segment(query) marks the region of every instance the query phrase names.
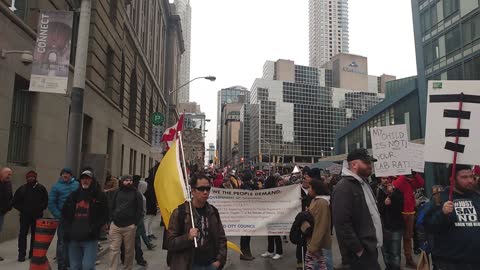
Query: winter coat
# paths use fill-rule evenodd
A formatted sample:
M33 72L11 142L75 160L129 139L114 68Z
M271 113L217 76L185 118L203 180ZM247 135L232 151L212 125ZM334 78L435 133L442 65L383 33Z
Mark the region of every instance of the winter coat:
M428 232L434 235L434 244L432 252L433 257L445 260L453 263L470 264L480 264L480 256L477 255L480 248L480 195L476 192L461 193L456 190L453 194L454 210L449 216L445 215L442 210L444 204L449 198L449 188L440 193L441 202L438 206L433 200L429 202L425 211L424 224Z
M170 219L167 235L167 248L171 256L170 269L181 270L188 270L192 268L195 248L193 240L188 240L188 235L189 231L192 227L191 214L188 204L187 203L174 210ZM224 229L218 214L218 210L208 203L206 205L210 231L214 244L214 248L217 252L216 259L224 266L226 262L227 252L227 239L225 235ZM179 220L182 215L185 220L181 221ZM180 214L181 210L186 212L184 214Z
M309 252L314 253L321 251L323 249L331 249L332 240L331 233L331 213L329 203L329 196L318 196L312 200L308 209L314 219L314 224L312 236L309 240L307 248Z
M155 174L158 168L159 164L158 164L151 169L150 168L149 174L146 180L148 184L147 190L144 195L146 199L146 215L156 215L158 211L158 206L155 189L154 184L155 178Z
M377 193L377 206L381 217L383 229L384 228L389 231L401 231L404 226L404 220L402 215L403 207L403 195L398 189L394 189L393 193L390 195L391 203L389 206L385 205L385 201L388 196L387 190L383 186L379 186Z
M398 177L394 182L393 180L393 185L403 193L404 198L404 202L403 213L406 214L415 214L415 207L416 203L415 198L415 190L424 187L424 180L419 174L415 174L413 180L409 180L406 176L403 175Z
M140 221L143 216L143 201L142 194L133 188L128 188L121 186L119 190L115 193L113 201L111 210L112 214L112 222L117 226L122 228L127 227L131 225L137 225Z
M98 240L103 226L108 223L109 217L108 202L105 193L92 183L92 189L88 191L92 194L89 206L89 229L89 239L84 240ZM62 209L62 217L66 224L65 229L65 234L67 239L70 239L75 232L72 230L71 226L74 220L76 208L79 201L79 197L80 189L77 189L69 195L66 200Z
M146 213L146 199L144 195L147 190L148 186L147 182L143 181L139 181L139 183L137 189L142 195L143 205L143 215L147 214Z
M0 215L4 215L12 209L12 199L13 201L12 186L11 181L3 181L1 182L0 183Z
M13 207L19 211L22 216L30 217L34 219L41 218L43 215L43 211L47 208L48 204L48 192L44 186L37 182L33 185L29 184L25 184L19 187L16 191L13 200Z
M68 197L73 191L77 190L79 186L79 182L72 177L70 181L66 182L61 178L58 181L51 189L49 195L48 208L52 214L56 219L61 219L61 213L64 203Z
M336 186L332 195L332 209L333 221L338 241L346 256L345 260L349 263L354 262L357 258L356 254L365 248L370 254L375 254L377 247L377 240L375 227L368 207L366 201L365 194L359 181L351 176L343 176L341 181Z

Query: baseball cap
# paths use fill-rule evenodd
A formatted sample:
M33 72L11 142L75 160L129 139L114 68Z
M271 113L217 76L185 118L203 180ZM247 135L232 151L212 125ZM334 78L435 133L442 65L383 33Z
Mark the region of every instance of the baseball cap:
M93 173L91 171L87 170L86 170L82 172L80 176L80 180L83 176L90 176L88 177L93 178Z
M356 149L350 152L347 157L347 161L360 160L367 162L375 162L378 160L371 156L370 156L367 150L362 148L358 148L360 149Z

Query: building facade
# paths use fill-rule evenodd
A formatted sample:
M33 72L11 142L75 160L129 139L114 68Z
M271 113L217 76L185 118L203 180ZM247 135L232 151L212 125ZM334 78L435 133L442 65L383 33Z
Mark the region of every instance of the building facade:
M174 1L176 13L180 16L182 26L184 45L185 43L185 51L182 55L181 60L179 75L179 84L183 85L189 82L190 78L190 69L191 47L191 21L192 11L190 3L190 0L176 0ZM189 85L187 84L179 90L178 97L180 103L185 103L189 102Z
M310 66L320 68L334 56L340 53L348 53L349 51L348 0L309 0L309 62Z
M167 113L165 94L167 85L177 85L177 72L175 62L180 58L183 47L180 24L172 13L168 0L143 1L134 0L130 1L92 1L92 6L84 99L84 110L81 152L82 166L92 165L101 184L107 171L114 175L133 174L144 176L160 157L150 152L152 135L150 117L153 112ZM9 166L14 170L13 189L23 184L25 172L32 169L38 171L40 181L49 189L57 181L59 172L65 165L65 159L70 100L70 95L28 92L31 67L24 65L17 54L9 54L0 59L0 149L0 166ZM13 13L9 8L10 0L0 0L0 49L32 51L35 43L39 10L79 10L73 3L79 2L61 0L15 1L17 10ZM15 235L17 220L13 211L8 214L2 237ZM70 78L73 78L76 40L79 14L75 12L70 71Z
M224 135L222 126L225 122L225 119L223 117L224 113L225 105L237 103L242 104L248 104L250 100L250 93L248 89L244 87L240 86L231 86L233 87L226 88L218 91L217 100L217 144L218 158L219 158L218 165L223 164L222 157L222 144L223 140L222 139Z
M334 154L335 134L339 130L380 102L383 98L383 94L347 89L335 88L331 86L333 75L331 70L295 65L293 61L285 60L279 60L275 62L267 61L264 67L264 78L256 79L251 89L251 103L249 107L250 135L249 158L260 168L283 166L292 166L296 164L311 164L324 157Z
M244 104L240 103L231 103L224 105L222 110L221 137L220 160L222 166L233 166L238 163L239 156L240 130L240 116L242 108Z

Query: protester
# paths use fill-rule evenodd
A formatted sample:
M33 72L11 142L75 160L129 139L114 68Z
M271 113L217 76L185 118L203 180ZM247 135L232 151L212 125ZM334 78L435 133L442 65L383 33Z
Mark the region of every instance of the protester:
M409 268L416 269L417 265L413 258L413 242L412 244L413 237L415 218L415 205L416 201L414 192L418 189L422 188L424 184L424 180L420 174L414 172L413 176L399 176L394 182L393 180L393 185L403 193L404 201L404 208L402 213L405 225L404 230L403 239L404 253L406 261L406 267Z
M156 171L158 170L159 163L151 169L147 178L146 181L148 185L146 193L144 194L146 199L146 214L144 219L145 229L147 237L151 240L156 240L157 238L153 232L153 224L154 218L158 212L158 205L154 186L155 178Z
M309 195L310 182L311 180L307 172L310 171L309 167L305 167L303 168L304 176L301 186L302 211L306 211L311 202L311 198ZM304 262L305 253L307 249L306 243L302 243L304 244L297 244L296 248L297 270L302 270L304 269L303 260ZM307 176L309 180L307 182Z
M216 175L215 180L213 182L213 186L217 188L221 188L223 183L224 178L222 174L223 173L218 172Z
M342 261L347 264L351 265L351 269L366 270L379 270L378 257L378 248L382 246L383 237L381 221L374 195L368 183L368 178L372 173L372 162L376 161L373 157L369 156L367 149L355 149L347 155L348 168L343 168L343 176L341 181L337 184L332 196L332 206L333 220L339 244L345 252L342 256Z
M59 270L66 270L68 266L68 244L65 240L65 221L62 217L62 213L61 211L64 205L65 201L72 192L78 189L79 183L73 177L72 171L68 168L63 168L60 173L60 179L52 187L49 194L48 209L52 214L55 219L59 220L59 224L57 228L57 242L56 257Z
M475 183L476 183L476 189L479 193L480 191L480 166L478 165L476 165L473 170Z
M141 241L143 241L149 250L153 250L157 245L152 244L151 240L147 237L144 224L144 218L146 211L146 199L144 195L148 187L148 183L142 180L138 183L138 190L142 196L143 207L142 210L142 217L137 225L136 231L135 242L135 259L138 265L142 266L146 266L147 262L143 256L143 252L141 248Z
M98 251L98 243L102 229L107 223L109 218L107 197L98 186L92 172L87 170L82 172L80 176L80 187L69 195L64 204L62 211L63 220L65 221L65 238L69 243L69 256L70 270L94 270Z
M280 236L268 236L268 245L267 252L263 253L260 257L267 258L272 258L273 260L277 260L282 258L283 256L283 251L282 240ZM270 176L266 179L265 184L265 189L273 188L278 187L278 176Z
M456 165L455 174L455 184L452 201L449 199L450 187L445 188L440 194L440 206L432 201L429 205L425 215L424 222L427 230L434 235L434 244L432 252L433 261L437 270L473 270L480 269L480 256L477 255L480 248L480 223L478 214L480 213L480 195L475 189L475 183L472 171L470 166L462 165ZM452 172L452 164L448 170Z
M12 198L13 200L12 189L11 179L12 177L12 170L9 168L5 167L0 170L0 233L2 230L4 221L4 217L12 208ZM1 261L5 260L1 257L0 258L0 262Z
M171 254L171 258L170 269L181 270L208 270L219 269L225 265L227 253L227 241L221 220L217 209L207 202L210 192L211 186L208 179L203 175L197 175L192 178L190 185L192 189L192 199L191 204L193 211L193 218L195 221L195 229L192 225L192 213L188 202L181 205L173 211L168 228L168 249ZM198 244L198 249L194 245L194 238Z
M141 194L138 192L133 184L133 177L126 175L121 177L120 188L114 196L113 202L111 210L112 214L112 222L110 226L109 236L111 241L110 246L110 270L117 270L119 266L119 262L120 248L123 241L125 250L125 256L124 265L126 270L133 270L133 263L135 247L136 226L142 218L143 206L143 200Z
M43 217L43 211L48 207L48 193L45 187L38 182L37 177L37 173L34 171L29 171L26 175L26 183L17 189L13 198L13 207L20 212L20 226L18 240L18 261L21 262L25 261L27 244L27 237L29 230L31 234L30 241L30 249L28 258L31 258L33 254L33 245L35 236L36 220Z
M240 244L242 253L240 256L240 260L253 261L255 258L252 254L250 246L251 236L241 236L240 240ZM254 190L254 185L251 173L247 173L243 176L241 189L246 190Z
M381 183L379 186L377 193L377 202L378 208L382 222L383 238L383 246L382 250L384 261L386 266L386 270L401 270L401 243L404 224L402 213L403 209L403 194L392 185L392 179L389 177L381 177Z
M307 251L305 257L305 270L327 270L327 260L325 256L325 250L331 250L331 245L332 241L331 234L331 216L329 202L330 204L330 196L328 196L328 188L325 183L317 179L313 179L310 183L308 193L312 200L308 209L314 219L314 223L312 236L307 240Z

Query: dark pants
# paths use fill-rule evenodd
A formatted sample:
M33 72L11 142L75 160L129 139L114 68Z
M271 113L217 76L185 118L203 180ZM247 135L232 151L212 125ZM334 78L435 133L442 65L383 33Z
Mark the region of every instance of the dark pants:
M65 238L65 223L66 222L61 219L58 226L57 231L57 244L56 255L58 267L59 270L63 270L68 268L69 264L68 257L69 252L68 251L68 243Z
M268 236L268 252L271 253L275 253L281 255L283 254L282 240L280 236ZM275 250L275 245L276 247L276 253Z
M27 236L30 229L31 235L30 240L29 259L32 255L33 251L33 246L35 235L36 221L37 220L32 217L25 216L21 215L20 218L20 226L18 240L18 257L21 258L25 258L26 256L27 242Z
M304 245L297 245L296 248L296 255L297 263L303 263L306 251L306 244ZM303 251L302 249L303 247Z
M142 231L141 226L143 229L143 234L145 231L143 224L143 218L141 222L141 224L137 225L135 239L135 260L138 262L136 263L144 261L143 252L141 247L142 243L141 240L142 242L141 236L142 238Z
M240 240L240 244L241 250L246 256L251 254L245 254L246 253L250 252L250 243L251 237L249 236L241 236Z
M361 257L354 260L351 265L351 269L354 270L381 270L381 269L378 263L378 251L376 250L373 252L369 252L365 249Z
M384 238L382 250L383 256L386 266L386 270L400 270L401 264L401 251L402 231L389 231L384 228Z
M437 270L476 270L480 269L480 264L464 264L456 262L452 262L439 259L434 259L435 266Z

